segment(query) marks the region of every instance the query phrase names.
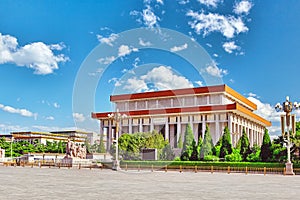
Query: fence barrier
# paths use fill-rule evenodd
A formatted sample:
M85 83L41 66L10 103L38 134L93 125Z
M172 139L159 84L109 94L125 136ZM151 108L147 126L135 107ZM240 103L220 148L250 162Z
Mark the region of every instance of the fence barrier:
M252 174L264 174L262 175L273 174L286 175L286 169L278 167L277 168L261 167L248 167L250 166L242 167L238 167L226 166L228 167L220 166L212 166L214 165L208 166L194 165L190 166L176 165L155 165L129 164L126 163L120 166L122 170L129 171L127 170L147 171L147 170L152 172L157 171L166 171L164 172L172 171L176 171L181 173L186 172L195 172L193 173L202 172L209 172L212 174L216 172L231 174L232 173L244 173L245 175ZM19 163L9 161L1 163L6 167L10 166L17 167L15 166L27 167L31 167L31 168L35 167L44 168L42 167L56 168L60 169L61 168L75 168L79 169L86 168L90 169L97 168L102 169L106 168L107 169L111 169L111 164L106 164L94 163L90 164L84 163L65 163L50 161L21 162ZM300 168L294 168L295 175L300 175Z

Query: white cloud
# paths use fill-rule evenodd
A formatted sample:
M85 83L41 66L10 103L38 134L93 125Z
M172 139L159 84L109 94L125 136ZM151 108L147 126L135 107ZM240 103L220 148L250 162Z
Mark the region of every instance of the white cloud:
M182 5L184 5L190 2L188 1L190 0L180 0L178 3Z
M244 0L240 2L237 2L234 6L234 13L239 14L244 14L242 13L248 14L250 10L253 6L253 5L250 1Z
M162 6L164 4L163 0L156 0L158 4L159 2Z
M23 109L16 108L9 106L5 106L7 105L0 104L0 109L1 109L6 112L14 114L18 114L25 117L34 117L36 120L37 116L37 113L34 113L26 109L22 108Z
M113 82L115 87L118 87L122 85L121 81L117 78L113 78L109 80L108 83L112 83Z
M111 33L109 37L104 37L100 35L97 35L97 38L100 43L110 45L108 46L113 46L113 42L119 37L118 34Z
M189 80L182 76L180 76L176 74L172 71L171 67L164 66L160 66L154 68L146 73L146 74L139 77L134 77L127 80L123 88L124 89L129 90L133 92L141 92L157 90L173 89L184 88L188 88L193 87L193 85Z
M211 48L212 48L212 45L210 43L206 43L206 45Z
M193 87L193 84L187 79L185 77L174 74L170 67L163 66L159 66L159 67L154 68L145 75L144 74L141 78L147 82L155 83L154 84L154 86L159 90L167 89L171 89L186 88Z
M63 63L69 61L69 58L62 54L55 55L53 50L59 51L66 47L63 43L59 44L53 44L47 45L41 42L36 42L19 47L18 43L16 38L9 35L2 35L0 32L0 64L11 63L15 64L18 66L24 66L28 68L33 69L35 74L41 74L43 75L52 73L59 68L58 64Z
M236 50L240 49L240 47L236 45L234 41L230 41L232 42L226 42L222 45L225 51L231 54L234 50Z
M130 47L126 45L121 45L118 50L118 56L121 57L128 55L132 52L136 52L139 50L136 48Z
M218 3L222 1L223 0L198 0L200 3L205 5L209 7L210 6L214 7L215 8L216 8Z
M152 45L151 42L147 41L143 41L142 38L139 38L139 44L142 46L151 46Z
M79 113L73 113L73 117L76 122L81 122L85 121L85 118L83 114Z
M174 52L181 51L188 48L188 44L186 43L180 46L175 46L170 49L171 52Z
M143 10L142 15L143 21L146 27L147 26L148 28L152 28L158 25L158 21L160 20L158 16L156 16L154 12L153 12L151 7L148 5L146 5L146 9Z
M100 75L98 74L102 74L104 70L103 68L99 68L95 71L97 72L91 72L87 74L90 76L95 76L93 77Z
M255 94L251 92L247 94L249 97L257 97L258 98L257 94Z
M53 50L61 51L62 50L67 47L65 45L64 43L59 43L61 44L53 44L49 45L50 49Z
M52 116L48 116L44 119L53 121L55 118Z
M133 92L137 92L148 91L148 89L147 85L144 80L140 79L138 79L135 77L131 78L129 78L126 82L125 87L124 85L123 89L129 90Z
M223 77L223 76L228 74L228 71L224 69L218 68L216 64L215 63L211 63L213 64L207 66L204 71L210 75L216 77L221 77L219 78Z
M250 96L248 99L257 105L257 110L255 111L254 112L260 116L261 116L266 119L273 122L279 122L280 120L280 115L284 113L282 112L276 112L276 111L273 105L272 107L270 104L261 102L259 99Z
M219 57L219 55L215 53L212 55L215 57Z
M199 86L203 86L203 82L201 81L195 81L195 83Z
M186 15L192 18L194 20L189 22L189 25L194 29L197 34L203 33L203 37L212 32L220 32L224 37L228 38L232 38L237 34L248 31L248 29L240 17L236 18L232 16L227 16L211 13L205 14L203 11L200 13L189 10Z
M60 108L60 105L56 102L54 102L53 105L55 108Z
M116 59L114 56L108 56L110 57L100 58L96 61L102 64L107 64L105 65L110 64Z

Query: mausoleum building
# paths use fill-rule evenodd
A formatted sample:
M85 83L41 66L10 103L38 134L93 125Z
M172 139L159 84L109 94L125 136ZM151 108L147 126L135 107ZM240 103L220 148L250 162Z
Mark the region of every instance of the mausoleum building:
M241 136L244 128L249 139L251 147L255 144L261 145L265 128L271 126L271 122L254 113L257 109L257 105L226 85L218 85L216 86L208 86L204 87L169 90L139 93L115 95L110 96L110 101L115 104L116 111L127 115L127 118L119 120L119 134L141 132L147 132L155 130L163 134L164 138L169 141L171 146L176 149L180 134L183 138L187 124L191 124L196 142L199 137L204 137L205 129L208 125L214 143L215 145L223 133L225 126L228 126L231 134L232 144L235 146ZM112 142L115 138L116 122L108 117L111 112L103 112L99 113L92 113L92 118L96 119L100 121L100 134L106 135L107 147L109 148Z

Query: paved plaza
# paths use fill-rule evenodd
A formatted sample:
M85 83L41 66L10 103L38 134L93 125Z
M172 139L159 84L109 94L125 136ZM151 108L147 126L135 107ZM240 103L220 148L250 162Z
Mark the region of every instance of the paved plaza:
M115 200L122 199L126 200L133 199L207 199L228 199L232 200L239 199L256 199L281 199L299 199L300 193L300 176L265 175L254 175L218 173L213 174L205 172L198 173L188 172L181 173L177 172L173 172L117 171L94 169L72 169L17 167L8 167L0 166L0 200L18 199L22 200L31 199L87 199L100 200L111 199Z

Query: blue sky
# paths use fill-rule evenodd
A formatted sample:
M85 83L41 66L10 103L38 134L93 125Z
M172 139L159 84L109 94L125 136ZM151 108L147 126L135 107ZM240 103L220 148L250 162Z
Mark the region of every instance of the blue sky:
M0 132L5 133L24 130L41 131L76 129L97 131L98 123L90 118L90 113L94 111L110 111L114 108L109 102L109 95L114 94L200 86L225 83L257 104L259 109L257 113L274 123L269 129L271 135L279 135L279 113L275 113L274 105L285 100L285 96L289 95L292 101L300 101L298 78L299 74L300 34L300 2L296 0L283 1L261 0L122 0L73 1L75 0L27 1L1 0L0 6Z

